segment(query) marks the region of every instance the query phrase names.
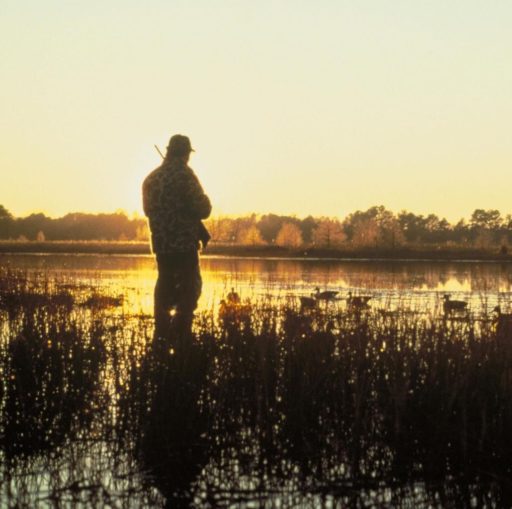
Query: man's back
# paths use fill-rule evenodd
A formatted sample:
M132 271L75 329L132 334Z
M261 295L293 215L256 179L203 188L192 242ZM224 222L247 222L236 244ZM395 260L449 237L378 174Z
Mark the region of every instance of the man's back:
M144 212L148 216L152 237L152 245L154 253L173 253L197 251L202 230L201 219L207 218L211 211L211 205L196 176L183 160L177 158L165 159L163 164L148 175L143 184L143 202Z

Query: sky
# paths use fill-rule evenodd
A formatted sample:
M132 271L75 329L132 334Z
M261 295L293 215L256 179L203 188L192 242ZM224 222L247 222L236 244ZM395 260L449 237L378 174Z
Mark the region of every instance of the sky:
M59 0L1 0L0 9L0 203L17 216L39 211L55 217L70 212L109 212L120 209L142 213L140 190L142 180L161 160L153 145L164 149L172 133L188 134L196 151L190 162L212 200L215 215L275 212L282 214L339 216L378 205L425 214L433 212L452 220L468 217L475 208L497 208L504 214L512 213L512 2L508 0L315 0L164 0Z

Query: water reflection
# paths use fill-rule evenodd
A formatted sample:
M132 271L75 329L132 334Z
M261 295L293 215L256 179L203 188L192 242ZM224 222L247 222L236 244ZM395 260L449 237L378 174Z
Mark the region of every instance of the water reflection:
M203 293L199 303L199 309L211 309L229 292L230 287L235 287L243 297L262 297L269 294L283 298L290 295L308 295L317 287L340 290L341 295L371 291L374 303L386 303L406 299L413 307L421 306L421 300L427 298L431 306L444 293L449 292L458 298L473 299L473 304L480 308L479 293L486 293L495 305L501 300L508 300L512 295L512 264L488 262L353 261L258 259L219 257L204 257L200 260L203 279ZM74 281L80 280L85 284L100 285L106 288L118 288L120 293L127 294L127 305L129 312L151 314L153 303L153 287L156 276L155 262L152 256L58 255L0 255L2 265L33 271L58 272L63 278L68 274Z
M141 401L140 428L136 430L136 454L144 471L151 482L166 499L166 507L189 507L193 499L194 485L207 462L208 454L206 435L208 429L209 419L198 403L206 382L207 360L203 352L193 344L186 344L179 354L171 354L153 350L146 359L143 368L143 383L139 386Z
M9 462L19 456L30 457L48 449L52 449L68 440L80 430L87 427L98 408L99 375L105 356L102 340L103 328L98 322L89 330L85 331L84 324L76 321L69 321L58 306L51 311L43 307L37 299L33 308L26 308L16 325L10 329L13 333L7 345L3 375L8 380L3 397L3 431L0 440L6 458ZM49 311L54 319L48 321ZM81 336L81 343L75 340Z
M488 504L508 505L511 501L507 486L510 454L508 432L504 426L511 402L487 397L492 393L509 394L510 385L500 386L501 375L512 355L512 349L493 336L488 326L481 329L476 340L473 324L453 322L447 323L414 317L383 317L371 314L299 314L294 309L255 309L252 324L233 321L223 324L212 337L206 323L200 326L198 340L182 355L153 358L149 352L146 364L136 371L136 382L126 393L126 412L138 405L142 410L138 424L127 418L129 433L138 436L137 456L150 481L164 495L169 507L189 504L250 507L258 500L283 507L378 506L450 506L456 503L478 507ZM473 368L485 358L494 360Z
M271 261L270 282L260 283L276 290L272 299L252 299L250 306L242 300L240 312L220 314L217 306L196 316L193 341L179 349L160 349L152 342L153 318L130 312L130 276L136 284L145 267L134 269L127 280L119 269L77 268L76 291L72 288L73 272L23 276L1 272L0 289L1 451L0 496L13 507L35 507L39 504L102 507L107 504L144 507L217 506L345 507L350 506L510 506L512 395L510 331L482 315L449 320L439 312L371 308L360 312L335 303L300 312L298 300L284 298L277 265L280 261ZM399 296L403 267L396 274L391 271L364 273L370 283L388 278ZM248 260L245 274L250 289L261 260ZM334 264L328 278L335 282L343 268ZM295 295L301 288L299 279L287 279ZM223 280L238 262L227 259ZM498 298L490 292L483 294L482 301ZM242 279L236 285L244 299ZM452 281L449 270L439 276ZM127 299L115 298L120 288ZM101 295L102 288L115 294Z

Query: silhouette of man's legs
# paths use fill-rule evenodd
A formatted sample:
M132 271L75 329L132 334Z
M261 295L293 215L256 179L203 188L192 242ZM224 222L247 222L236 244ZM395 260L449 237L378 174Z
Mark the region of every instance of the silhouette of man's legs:
M201 294L202 284L200 273L198 255L196 251L191 253L163 254L157 254L158 276L154 296L155 337L167 340L181 337L190 336L194 312L197 307L197 302ZM175 309L175 315L171 318L170 310Z

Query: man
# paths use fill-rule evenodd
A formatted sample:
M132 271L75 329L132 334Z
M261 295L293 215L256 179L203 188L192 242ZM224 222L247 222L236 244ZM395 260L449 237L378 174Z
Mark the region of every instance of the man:
M152 249L156 256L158 275L154 295L155 339L169 339L173 333L183 337L190 334L194 312L201 292L202 282L200 273L198 251L201 242L204 248L210 237L201 221L209 216L211 211L210 200L203 190L196 175L188 165L190 154L193 150L189 138L179 134L171 137L163 163L146 177L143 183L143 204L144 212L148 218L151 232ZM175 308L175 314L171 324L170 311Z

